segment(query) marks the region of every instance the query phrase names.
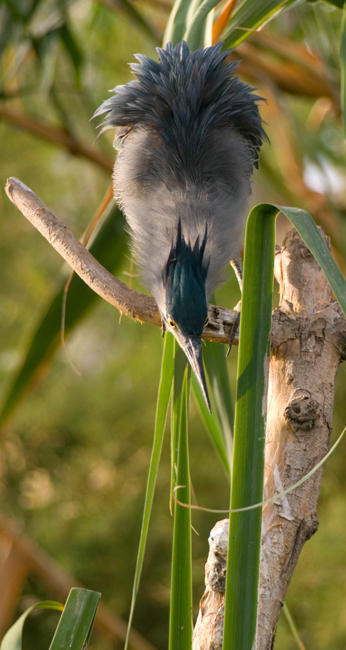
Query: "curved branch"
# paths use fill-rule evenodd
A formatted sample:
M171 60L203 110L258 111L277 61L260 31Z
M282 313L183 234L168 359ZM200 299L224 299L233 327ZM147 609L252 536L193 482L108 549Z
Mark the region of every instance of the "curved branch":
M7 194L12 202L89 287L101 297L125 315L141 322L147 322L157 326L161 326L161 318L156 303L152 297L135 291L116 278L100 264L86 248L80 243L69 229L57 218L29 187L16 178L8 178L5 189ZM203 333L204 338L224 343L228 342L237 313L214 305L209 305L208 316L209 321Z

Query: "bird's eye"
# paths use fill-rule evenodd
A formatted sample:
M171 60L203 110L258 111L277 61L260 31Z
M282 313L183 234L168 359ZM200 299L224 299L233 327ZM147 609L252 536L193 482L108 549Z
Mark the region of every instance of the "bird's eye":
M176 323L173 318L169 317L167 319L167 324L173 329L175 329L177 327Z

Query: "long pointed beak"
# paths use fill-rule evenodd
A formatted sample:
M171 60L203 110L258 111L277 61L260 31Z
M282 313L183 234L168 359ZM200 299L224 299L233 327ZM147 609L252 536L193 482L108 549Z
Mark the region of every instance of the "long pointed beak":
M184 337L180 335L177 339L179 344L185 353L199 383L206 403L209 411L211 414L211 407L209 398L207 388L202 355L202 343L200 339L191 337Z

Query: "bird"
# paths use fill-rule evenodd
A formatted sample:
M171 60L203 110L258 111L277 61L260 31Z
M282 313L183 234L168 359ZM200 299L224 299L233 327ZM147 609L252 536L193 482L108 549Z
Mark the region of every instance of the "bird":
M135 79L111 90L112 95L99 106L93 117L104 116L100 126L101 131L118 126L114 144L118 151L113 174L114 197L125 215L132 238L134 254L140 267L144 285L153 295L161 315L163 331L170 331L186 355L201 388L207 407L211 411L203 362L201 337L208 318L208 301L213 291L223 280L223 270L230 261L238 259L243 240L253 169L257 167L260 147L266 137L258 107L261 98L235 74L239 62L228 62L229 50L222 50L222 44L193 50L183 41L174 46L170 42L163 48L157 48L158 61L140 54L134 55L137 63L129 64ZM235 263L235 267L240 275L239 264Z

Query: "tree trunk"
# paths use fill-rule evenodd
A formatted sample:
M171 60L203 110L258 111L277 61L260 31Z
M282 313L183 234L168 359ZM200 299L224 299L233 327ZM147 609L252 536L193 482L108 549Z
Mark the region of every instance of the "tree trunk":
M276 255L275 276L280 286L280 305L273 313L266 436L266 448L264 500L287 489L308 473L327 453L331 434L335 378L339 362L346 358L346 323L323 273L295 230L290 230L286 237L281 251ZM316 512L323 470L319 468L311 477L289 494L263 506L261 557L256 645L257 650L269 650L273 648L276 626L289 582L304 544L318 528ZM222 650L223 611L228 534L228 520L222 520L213 528L210 538L210 551L206 568L206 590L201 600L200 609L194 633L193 650Z

